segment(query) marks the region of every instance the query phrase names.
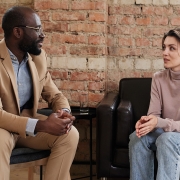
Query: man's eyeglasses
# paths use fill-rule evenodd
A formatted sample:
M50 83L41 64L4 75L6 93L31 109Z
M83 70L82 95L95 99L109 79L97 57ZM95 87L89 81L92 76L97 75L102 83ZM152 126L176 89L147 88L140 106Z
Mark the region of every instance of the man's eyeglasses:
M38 34L39 35L44 34L42 28L40 27L34 27L28 26L20 25L16 27L24 27L30 29L34 29Z

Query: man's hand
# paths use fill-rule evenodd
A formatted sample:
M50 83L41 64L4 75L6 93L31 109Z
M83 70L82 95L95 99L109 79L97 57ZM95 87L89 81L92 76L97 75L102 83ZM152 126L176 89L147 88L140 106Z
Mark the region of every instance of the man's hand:
M62 110L58 110L57 113L53 113L44 121L39 120L37 123L35 128L35 132L43 132L58 136L68 133L70 131L71 127L72 124L75 119L75 117L68 113Z
M62 110L58 110L57 113L61 113L62 111L62 116L60 117L65 118L66 117L70 119L72 121L68 124L67 125L67 129L66 133L68 133L71 129L71 125L72 127L73 122L75 119L75 117L71 115L71 114L66 111Z
M136 134L140 139L140 137L145 135L153 130L156 126L158 121L157 117L153 115L148 115L150 116L143 116L139 119L141 120L138 120L135 126L136 130Z

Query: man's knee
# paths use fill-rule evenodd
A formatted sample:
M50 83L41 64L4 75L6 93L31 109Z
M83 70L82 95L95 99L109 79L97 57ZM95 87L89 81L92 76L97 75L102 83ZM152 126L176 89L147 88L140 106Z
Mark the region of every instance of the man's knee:
M59 136L59 137L56 142L58 145L59 147L59 144L61 148L62 144L66 146L66 148L70 148L72 151L74 148L74 151L77 147L79 139L79 133L75 127L73 126L72 126L70 131L68 132L69 133L62 136Z
M79 133L75 127L73 125L71 129L69 132L69 139L71 139L71 143L75 146L77 146L79 139Z

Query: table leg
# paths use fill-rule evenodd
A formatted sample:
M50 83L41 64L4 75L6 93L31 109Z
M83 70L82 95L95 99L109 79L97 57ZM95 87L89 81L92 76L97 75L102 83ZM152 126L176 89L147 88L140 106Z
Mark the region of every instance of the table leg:
M90 180L92 180L92 118L90 118Z

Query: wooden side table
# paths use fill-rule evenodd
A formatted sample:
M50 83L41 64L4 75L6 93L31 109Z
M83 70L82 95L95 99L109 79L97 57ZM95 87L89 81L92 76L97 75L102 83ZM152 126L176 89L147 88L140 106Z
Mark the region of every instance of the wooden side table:
M72 115L76 117L76 119L82 119L89 120L90 124L90 142L89 146L90 154L90 180L92 180L93 175L92 168L93 164L92 155L92 119L96 117L96 108L92 108L90 107L88 112L80 112L80 108L78 107L71 107ZM83 179L81 178L75 178L78 179Z

